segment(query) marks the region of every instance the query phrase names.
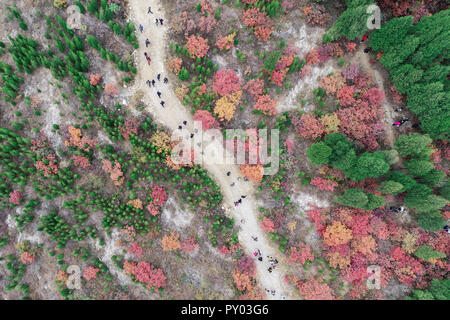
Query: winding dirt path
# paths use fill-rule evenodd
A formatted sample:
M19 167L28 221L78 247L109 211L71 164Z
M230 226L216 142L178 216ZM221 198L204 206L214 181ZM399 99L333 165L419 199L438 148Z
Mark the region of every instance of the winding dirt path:
M187 125L183 129L183 134L188 135L193 131L193 117L180 102L174 93L174 87L170 84L164 84L156 79L158 73L161 73L161 78L168 74L165 64L167 58L165 55L168 42L166 38L167 24L167 19L158 0L129 0L131 18L136 26L138 39L141 46L135 53L135 59L138 70L133 90L144 92L144 100L148 106L148 111L152 113L155 121L167 127L173 132L179 132L178 126L182 125L183 121L188 121ZM283 295L287 299L293 299L295 295L294 291L284 280L286 262L283 255L269 243L257 220L258 206L254 196L254 186L249 182L245 182L238 169L237 165L215 164L204 161L202 165L211 175L221 188L224 199L224 208L229 216L233 217L240 226L238 237L241 245L247 254L253 257L253 253L257 248L262 252L263 262L255 261L257 269L257 278L262 289L275 290L275 295L267 294L267 299L282 299ZM266 270L269 266L267 256L276 257L279 261L277 269L271 273ZM224 147L216 140L207 145L209 150L214 150L220 155ZM146 84L146 80L156 80L156 88L149 88ZM240 199L241 195L247 195L240 206L235 207L234 202ZM164 18L164 26L156 26L155 18ZM145 58L144 51L152 58L149 66ZM145 48L145 41L148 37L150 43L149 47ZM151 6L153 14L147 14L148 6ZM160 105L161 100L165 100L165 108ZM158 89L162 94L160 100L157 95ZM139 32L139 25L143 25L143 32ZM258 237L257 241L252 240L252 237ZM228 170L232 175L227 176ZM234 182L234 187L229 186Z

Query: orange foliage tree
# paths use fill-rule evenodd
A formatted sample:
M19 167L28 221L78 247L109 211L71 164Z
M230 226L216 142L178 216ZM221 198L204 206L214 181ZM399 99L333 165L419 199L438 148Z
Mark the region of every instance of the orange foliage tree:
M247 164L242 164L240 167L240 172L246 177L250 180L256 183L257 183L261 182L264 174L264 169L262 165L262 164L253 165Z
M348 243L352 238L352 230L348 228L340 222L336 221L334 221L331 225L327 226L327 227L323 235L323 239L325 244L329 246L336 246Z
M172 231L169 235L165 235L162 239L161 241L162 247L164 251L169 251L179 249L181 245L179 238L179 235L173 232Z

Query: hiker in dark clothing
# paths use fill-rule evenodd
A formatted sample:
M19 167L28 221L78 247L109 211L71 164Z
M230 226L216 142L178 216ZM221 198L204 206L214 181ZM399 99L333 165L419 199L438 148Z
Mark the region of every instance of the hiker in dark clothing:
M161 75L162 74L158 74L157 76L157 80L160 81Z
M142 33L143 31L143 26L141 25L140 24L139 29Z
M364 49L364 53L367 53L371 51L373 49L370 47L368 47Z
M149 13L153 14L152 10L151 12L151 7L148 7L148 14L151 14Z
M164 107L165 102L163 101L161 101L160 104Z
M177 129L182 130L182 126L181 125L177 127L179 128Z
M187 121L185 121L187 120L183 121L183 125L187 125Z
M161 25L163 25L163 21L164 21L161 17L159 20Z
M146 39L145 44L148 49L148 46L150 43L149 39Z
M161 92L157 91L157 94L160 99L161 97Z
M246 195L242 195L241 198L246 198Z
M164 79L164 83L167 84L168 82L168 78L165 77Z
M147 80L146 83L149 87L151 87L151 83L150 80Z
M159 20L158 19L154 20L156 21L156 26L158 26Z
M153 78L152 82L153 88L155 85L155 80Z
M229 170L227 173L227 176L230 176L231 172Z
M403 118L405 119L400 120L400 125L404 124L406 122L410 120L407 118Z

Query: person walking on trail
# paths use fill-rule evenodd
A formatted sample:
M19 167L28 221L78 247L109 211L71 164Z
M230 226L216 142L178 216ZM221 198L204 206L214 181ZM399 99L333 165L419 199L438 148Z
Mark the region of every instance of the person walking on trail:
M159 103L163 106L161 107L164 107L165 102L163 101L162 101Z
M151 60L149 56L148 56L146 52L144 52L144 55L148 63L149 65L151 61Z
M159 20L161 25L163 25L163 21L164 21L161 17Z
M363 42L368 38L368 35L367 34L363 36L360 42L362 43Z
M185 119L183 122L183 125L187 125L187 121Z
M146 47L148 48L148 46L150 43L149 39L147 38L145 42Z
M370 47L368 47L364 49L364 53L367 53L371 51L373 49Z
M149 87L151 87L151 83L150 80L147 80L146 83Z
M259 239L257 237L253 236L251 236L252 240L256 241Z
M152 79L152 84L154 88L155 86L155 81L156 80Z
M168 83L168 79L166 76L164 79L164 83L167 84Z
M157 94L160 99L161 97L161 92L159 91L157 91Z
M157 76L157 80L160 81L161 75L162 74L158 74Z
M160 20L156 19L155 18L156 26L158 26L159 21Z
M151 12L151 7L148 7L148 14L153 14L152 10Z
M143 31L143 27L141 24L139 27L140 32L142 33Z

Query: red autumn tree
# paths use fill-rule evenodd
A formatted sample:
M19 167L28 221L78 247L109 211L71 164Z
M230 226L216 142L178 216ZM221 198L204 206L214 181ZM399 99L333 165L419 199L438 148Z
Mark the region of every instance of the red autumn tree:
M127 252L131 254L136 254L138 258L142 258L143 253L143 249L138 243L134 242L127 248Z
M274 232L274 222L270 219L266 217L263 217L263 219L261 223L261 228L262 226L263 230L270 232Z
M198 26L202 32L209 33L212 29L217 23L217 21L212 14L207 15L209 16L202 16L199 21L198 24Z
M76 155L72 157L73 162L74 160L74 165L77 167L82 167L80 168L86 169L91 167L91 164L89 159L81 155Z
M302 8L304 14L306 18L307 23L313 25L322 25L326 24L329 20L330 16L325 7L322 5L316 3L312 3Z
M125 120L124 125L119 127L121 133L124 138L128 140L130 138L130 134L133 133L135 135L139 134L138 133L138 129L139 125L138 121L134 118L128 118L126 119Z
M90 77L90 84L94 86L98 85L98 84L100 81L102 77L100 76L102 75L96 74L91 74Z
M209 111L205 110L197 110L194 115L194 121L201 121L203 130L207 130L211 128L217 127L218 124L216 120Z
M306 261L313 261L314 259L314 255L311 248L309 244L300 243L298 246L291 246L289 250L288 251L288 257L289 261L298 263L305 264Z
M19 205L22 199L23 199L23 195L20 191L16 190L11 192L10 191L9 198L9 202L14 204Z
M310 181L310 184L317 187L319 190L324 191L334 191L334 188L338 186L338 184L333 181L329 180L320 177L316 177Z
M271 75L271 79L274 84L280 87L282 86L284 79L285 73L281 71L274 70Z
M296 131L304 138L311 139L315 139L323 135L326 129L322 122L317 119L311 114L302 114L299 120L296 116L292 117L292 122Z
M190 253L194 252L195 250L199 248L199 244L197 242L195 237L190 237L192 238L188 238L181 242L180 247L180 248L183 252Z
M202 37L200 36L192 35L188 37L187 38L186 49L187 49L189 53L195 57L201 58L205 56L208 52L209 48L208 41Z
M99 269L92 266L90 266L86 268L83 273L83 277L87 280L95 279L97 276L98 271L99 273Z
M170 57L172 58L168 59L167 64L168 69L175 74L178 75L181 69L182 65L182 59L176 56L174 57Z
M148 288L154 287L157 289L165 287L165 283L166 277L161 269L157 269L147 262L141 260L136 266L133 271L134 271L133 275L134 275L136 280L143 283L147 284Z
M248 91L251 96L256 100L258 97L259 96L263 94L264 90L264 81L261 79L256 78L247 82L243 88L243 89Z
M345 85L338 91L337 96L337 97L340 101L340 104L343 106L348 106L354 104L356 100L355 100L353 96L354 94L355 86L349 86Z
M267 41L273 31L273 23L269 16L268 16L266 12L262 12L259 8L252 8L245 11L243 17L244 24L248 27L253 27L254 32L256 36L259 40Z
M219 71L214 75L213 90L222 96L228 95L236 92L240 90L241 80L234 70L229 70L223 69Z
M36 168L44 171L44 176L52 175L56 175L59 171L56 160L55 161L55 156L54 154L50 154L41 160L36 162L35 165ZM44 163L48 161L48 164Z
M21 259L22 263L27 264L31 263L35 261L35 259L34 255L30 254L30 253L26 251L21 254Z
M161 206L166 202L167 198L167 193L165 189L161 187L157 186L153 186L151 192L150 196L153 200L153 204L158 205L156 206Z
M299 282L297 287L301 296L302 296L307 300L333 300L333 291L326 283L320 282L314 277L310 277L305 281Z
M257 100L257 101L254 106L255 109L263 112L263 114L268 115L276 115L277 111L276 110L277 102L270 97L270 95L266 94L264 95L260 95Z

